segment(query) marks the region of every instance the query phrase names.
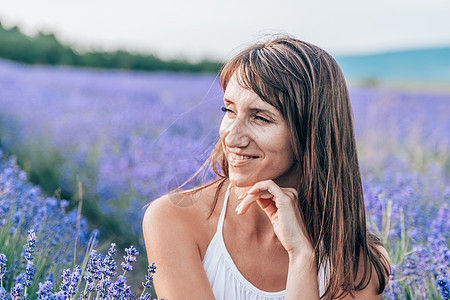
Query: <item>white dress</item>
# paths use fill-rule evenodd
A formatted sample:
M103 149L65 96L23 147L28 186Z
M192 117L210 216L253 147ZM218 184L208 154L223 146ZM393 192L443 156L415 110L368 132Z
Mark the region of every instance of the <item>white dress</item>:
M209 244L202 262L216 299L217 300L280 300L284 299L285 291L271 292L264 291L259 289L252 284L240 273L228 251L224 242L222 231L231 184L230 183L227 190L222 210L219 219L216 232ZM318 278L320 296L324 293L325 281L323 268L319 268Z

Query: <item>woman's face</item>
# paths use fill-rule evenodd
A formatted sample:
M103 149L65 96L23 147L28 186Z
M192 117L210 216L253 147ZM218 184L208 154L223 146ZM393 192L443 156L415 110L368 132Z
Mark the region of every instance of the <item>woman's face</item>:
M297 179L292 170L294 158L289 136L290 136L288 126L281 114L277 109L257 96L254 92L241 87L237 82L235 73L230 80L227 86L224 97L224 108L225 112L220 129L220 137L224 153L228 161L229 167L229 178L231 183L236 186L243 187L251 186L260 181L271 179L281 186L295 186Z

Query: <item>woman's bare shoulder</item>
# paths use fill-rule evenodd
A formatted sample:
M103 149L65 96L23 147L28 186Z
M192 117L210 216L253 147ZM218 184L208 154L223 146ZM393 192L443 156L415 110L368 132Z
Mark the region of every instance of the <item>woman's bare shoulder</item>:
M187 227L184 225L189 225L189 228L195 228L199 229L198 223L207 220L213 204L215 193L219 183L214 183L204 188L191 191L183 191L176 193L169 193L151 202L148 206L144 215L143 224L144 230L150 226L155 226L158 228L164 228L165 231L170 228L183 227L183 231L186 233Z
M390 257L387 250L386 249L383 245L376 245L375 247L379 252L386 263L390 264Z
M160 229L166 231L175 227L181 226L186 223L192 218L193 210L186 204L189 200L190 196L186 195L167 194L157 199L152 201L148 206L144 215L143 224L144 232L150 229ZM183 206L182 203L186 203Z
M210 203L211 189L208 187L192 193L175 193L165 195L155 200L148 206L143 219L143 231L149 263L154 262L158 269L154 279L155 288L159 296L164 298L181 299L187 294L192 295L196 299L212 299L213 297L209 282L202 264L200 249L208 235L210 229L208 215L208 203Z
M379 278L374 266L371 266L372 269L370 273L371 275L369 280L366 286L363 290L357 291L350 294L343 298L343 300L357 299L378 300L382 298L383 293L379 294ZM374 245L374 249L378 252L379 258L381 263L386 269L389 273L390 260L389 255L386 249L380 244L376 244L378 245ZM364 268L364 260L360 258L358 271L357 278L356 282L360 282L364 276L363 272ZM386 285L388 279L386 277ZM385 274L387 276L389 275Z

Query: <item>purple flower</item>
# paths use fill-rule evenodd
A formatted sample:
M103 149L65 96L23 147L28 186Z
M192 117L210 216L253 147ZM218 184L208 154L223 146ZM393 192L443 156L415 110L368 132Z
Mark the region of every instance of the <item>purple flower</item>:
M114 259L116 252L117 252L115 248L116 244L114 243L112 243L107 255L105 257L103 261L103 273L108 277L112 277L116 275L116 272L115 272L117 268L116 263Z
M81 267L77 265L72 273L71 274L70 269L64 269L62 277L63 279L59 289L60 291L56 294L60 297L63 297L63 299L70 298L78 292L78 290L77 286L80 279Z
M11 296L12 300L19 300L23 291L23 285L19 282L17 282L11 290Z
M96 254L96 250L92 250L90 254L90 257L88 261L86 271L86 275L84 275L84 279L89 282L92 282L101 278L102 270L102 262L103 260L101 254Z
M450 281L446 278L442 277L438 277L436 283L436 285L441 294L443 300L450 300Z
M78 290L77 286L80 280L81 274L81 267L77 265L76 267L75 265L75 269L73 272L70 277L70 282L68 292L69 296L71 296L75 295L78 291Z
M59 288L60 292L58 294L66 298L69 296L69 292L71 280L71 274L70 269L64 269L63 272L62 277L62 281Z
M34 276L35 272L34 268L34 264L32 261L28 261L26 267L25 277L24 286L27 287L31 286Z
M7 272L6 263L7 259L5 255L4 254L0 254L0 280L3 280Z
M51 291L53 287L53 283L49 281L45 281L44 283L39 283L39 288L37 292L36 293L38 296L37 300L48 300L52 299L52 295Z
M126 277L121 275L119 275L116 282L110 286L109 291L109 295L115 299L121 299L128 300L134 299L134 295L131 291L130 286L127 285Z
M107 277L105 277L100 280L97 285L97 291L100 298L101 299L105 298L107 297L111 287L112 286L115 284Z
M147 293L143 293L140 297L139 300L151 300L152 298L151 299L151 294Z
M126 248L125 251L128 254L125 256L123 256L125 261L121 263L122 268L124 272L130 271L132 270L132 266L131 263L135 261L136 261L136 256L140 254L139 253L134 246L129 247L131 248Z
M34 230L35 229L30 229L29 232L28 239L26 244L24 247L24 259L27 261L31 261L35 258L32 255L35 250L34 251L36 240L36 234Z
M96 291L96 284L93 282L89 282L87 290L92 293Z
M7 296L8 296L6 291L4 287L0 287L0 300L7 300Z
M153 282L153 276L156 272L156 267L154 263L152 263L152 264L148 266L148 272L146 276L145 275L146 282L142 282L142 284L144 287L145 288L150 288L152 287L151 283Z

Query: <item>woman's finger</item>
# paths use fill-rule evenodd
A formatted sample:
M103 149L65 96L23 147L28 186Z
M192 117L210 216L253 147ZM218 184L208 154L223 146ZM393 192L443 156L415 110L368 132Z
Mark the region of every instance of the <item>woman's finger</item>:
M266 191L273 195L273 199L272 199L275 203L276 207L279 208L283 206L292 206L292 204L296 204L298 197L298 193L296 189L292 188L282 188L276 184L273 180L265 180L267 181L262 181L255 184L247 193L251 195L262 192L262 191Z
M272 218L276 213L278 210L275 203L272 199L263 199L261 198L257 200L257 202L259 205L271 220L272 220Z
M266 191L262 191L261 193L253 194L246 194L239 204L236 208L236 212L239 214L245 214L251 205L257 201L259 199L267 199L272 202L273 195Z
M282 189L272 180L264 180L266 181L261 181L257 183L251 188L247 191L247 194L254 194L258 193L262 191L267 191L275 197L277 198L281 198L285 195Z
M298 194L296 190L292 188L281 188L275 183L271 180L265 180L257 183L246 193L241 197L242 201L235 210L240 214L244 214L253 203L257 201L260 206L267 214L270 218L276 212L282 203L288 204L291 202L296 200ZM261 200L263 199L271 200L270 202Z

